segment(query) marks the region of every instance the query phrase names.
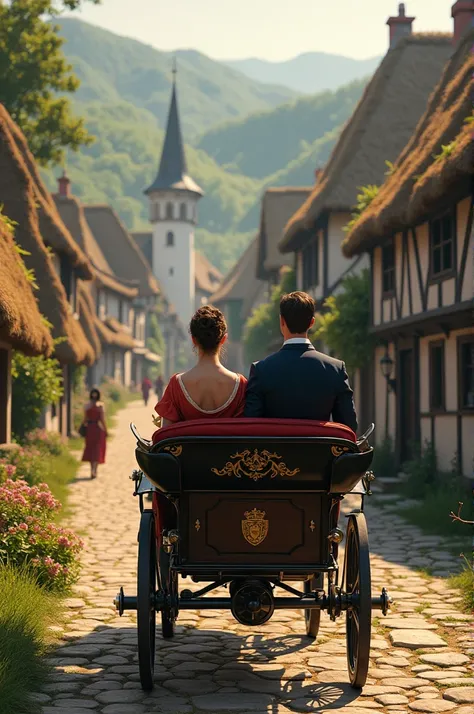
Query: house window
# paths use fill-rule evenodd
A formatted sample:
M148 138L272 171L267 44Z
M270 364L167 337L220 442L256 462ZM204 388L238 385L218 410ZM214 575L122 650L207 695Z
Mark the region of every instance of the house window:
M180 219L183 220L187 220L187 210L186 205L184 202L180 204Z
M169 246L174 246L174 233L170 231L170 232L167 233L166 240L166 245Z
M431 222L430 231L431 276L435 277L454 268L454 222L452 213L449 213Z
M459 345L460 395L460 408L464 410L474 410L474 335L466 338L460 338Z
M383 293L390 293L394 291L395 287L395 252L393 239L391 241L382 247L382 285Z
M166 218L168 219L172 219L174 218L174 214L173 205L170 201L166 205Z
M430 406L431 411L445 410L445 350L444 341L430 343L429 348Z
M316 239L310 242L302 251L303 275L303 291L319 284L319 241Z

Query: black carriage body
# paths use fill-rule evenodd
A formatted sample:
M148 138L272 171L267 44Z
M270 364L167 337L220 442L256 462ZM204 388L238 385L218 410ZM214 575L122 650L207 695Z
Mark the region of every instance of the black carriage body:
M352 441L323 437L194 437L190 436L160 441L149 453L137 449L136 456L140 467L157 489L174 501L177 510L179 542L173 567L184 575L191 575L200 580L246 576L300 579L316 572L330 570L336 566L330 555L328 532L337 526L338 505L342 496L353 488L369 467L372 459L372 450L361 453Z

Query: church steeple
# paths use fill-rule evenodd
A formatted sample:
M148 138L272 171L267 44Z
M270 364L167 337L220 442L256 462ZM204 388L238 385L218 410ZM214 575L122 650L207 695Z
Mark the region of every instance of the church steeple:
M146 195L155 191L172 190L185 191L202 195L203 191L187 174L187 168L180 123L177 96L176 79L177 69L175 60L173 66L173 77L171 101L167 121L166 133L158 172L151 186L145 190Z

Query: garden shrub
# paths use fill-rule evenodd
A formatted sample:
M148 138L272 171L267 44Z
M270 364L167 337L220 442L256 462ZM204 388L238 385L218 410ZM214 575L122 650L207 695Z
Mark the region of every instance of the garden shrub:
M60 456L68 453L67 444L67 439L57 432L47 431L48 430L38 428L27 434L24 441L25 445L33 447L39 451L54 456Z
M50 469L48 461L41 450L35 447L20 447L16 449L9 449L6 451L0 451L0 463L6 468L14 466L16 471L10 477L16 480L21 479L25 480L31 486L38 484L47 480Z
M16 439L20 440L30 431L38 427L42 413L47 406L58 402L63 393L61 368L57 360L42 356L30 357L15 351L13 355L12 366L12 432Z
M72 531L59 527L52 520L61 507L60 502L54 498L46 483L31 487L23 480L14 481L8 478L0 487L0 563L20 567L28 567L37 579L38 583L50 590L61 592L66 590L77 580L79 569L78 556L83 543Z
M372 469L375 475L382 478L387 477L393 478L397 476L398 472L393 442L391 438L387 436L381 442L376 444L372 465Z

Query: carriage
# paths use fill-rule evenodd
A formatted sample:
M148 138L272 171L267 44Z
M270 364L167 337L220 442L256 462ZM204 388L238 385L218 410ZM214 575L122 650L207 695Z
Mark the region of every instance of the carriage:
M122 587L114 602L120 616L126 610L137 610L138 656L141 685L147 691L153 688L156 616L160 612L162 637L172 638L179 610L228 609L239 623L251 627L265 624L276 609L303 609L307 636L316 639L322 610L333 620L346 613L347 666L352 687L359 688L365 684L369 665L372 607L386 614L391 600L384 588L378 597L372 597L367 527L363 509L365 495L370 494L372 448L368 441L374 425L357 441L354 432L344 425L300 420L244 419L184 421L157 431L152 442L142 438L131 424L137 442L136 458L140 468L132 473L141 513L138 540L137 596L125 596ZM360 506L348 515L345 535L338 525L341 500L355 488L361 493ZM202 585L195 589L179 589L179 575ZM345 536L345 550L342 577L339 573L338 547ZM207 596L224 585L228 592L226 597Z

